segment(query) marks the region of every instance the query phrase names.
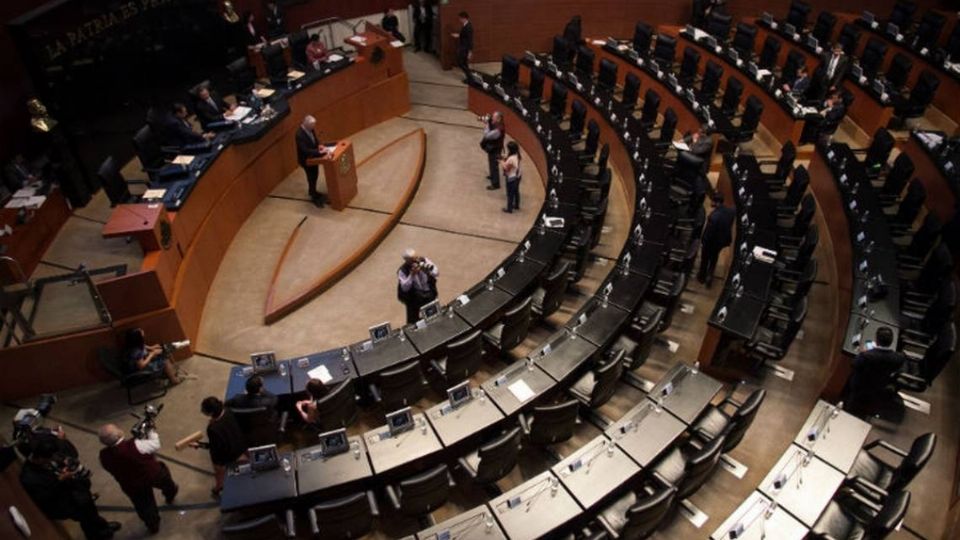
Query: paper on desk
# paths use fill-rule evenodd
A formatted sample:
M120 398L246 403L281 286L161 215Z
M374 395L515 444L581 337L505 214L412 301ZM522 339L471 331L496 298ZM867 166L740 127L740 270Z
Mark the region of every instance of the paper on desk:
M313 369L308 372L308 376L312 379L318 379L325 384L332 380L332 376L329 371L325 365L320 365Z
M185 155L177 155L172 161L173 164L180 165L185 165L183 166L190 165L193 161L195 156Z
M337 62L343 60L344 57L338 54L330 54L327 58L327 62Z
M305 74L306 73L296 70L290 70L288 73L288 78L292 80L295 80L300 78L304 76Z
M30 197L34 195L37 189L29 187L25 187L16 191L12 196L19 198L26 197Z
M141 198L144 200L162 199L167 191L166 189L161 188L159 189L149 189L144 192Z
M522 403L534 397L535 393L523 379L519 379L508 386L508 390L513 394L516 399Z
M693 28L693 36L695 41L699 41L700 40L704 37L710 35L706 32L697 28Z
M5 208L12 209L21 208L27 206L28 198L24 197L18 197L16 198L12 198L6 203Z
M771 71L767 69L758 69L757 72L757 76L763 78L761 77L766 77L772 75Z
M404 42L403 42L399 40L394 40L389 44L395 48L400 48L404 46Z
M237 106L234 110L227 113L223 116L228 120L235 121L240 121L249 114L253 110L249 107L243 106Z
M256 96L262 99L268 98L274 94L275 90L267 88L259 88L252 91Z
M801 111L806 115L807 114L814 114L818 113L818 110L814 107L801 107Z
M604 40L594 39L595 40L591 40L591 43L598 46L602 46L606 44L606 41Z
M675 141L672 143L675 148L682 151L689 151L690 149L688 145L685 142L681 141Z

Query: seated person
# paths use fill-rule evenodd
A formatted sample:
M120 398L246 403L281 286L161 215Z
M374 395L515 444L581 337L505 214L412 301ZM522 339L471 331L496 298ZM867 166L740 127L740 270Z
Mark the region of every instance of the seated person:
M32 169L22 154L16 154L13 159L5 168L3 180L3 184L13 193L31 183L37 181L41 180L40 174Z
M844 104L839 92L833 91L823 103L817 113L809 114L805 116L805 123L800 140L801 144L816 142L821 136L830 134L825 132L827 128L838 125L845 115L846 111Z
M782 91L791 93L798 100L803 98L810 86L811 80L805 65L801 65L797 71L796 76L792 81L785 81L782 86Z
M306 54L308 62L316 69L319 69L319 64L328 60L329 53L325 45L320 38L320 34L311 34L309 43L306 48Z
M213 92L208 87L204 86L197 91L195 109L197 118L204 130L213 123L225 121L224 114L233 110L235 106L230 105Z
M245 382L245 393L237 395L227 400L226 405L232 408L253 408L264 407L268 409L276 409L278 397L263 388L263 379L258 375L253 375Z
M710 136L706 134L701 126L696 129L685 133L683 137L683 141L689 148L689 152L704 160L705 165L709 166L712 150L713 152L713 142Z
M216 135L211 132L197 133L187 119L188 115L188 110L184 104L178 102L173 105L169 114L164 123L164 143L170 146L182 147L196 144L213 139Z
M405 37L399 30L399 20L392 9L388 8L384 13L381 23L381 27L388 32L397 40L404 42L406 41Z
M299 401L294 405L305 423L310 424L316 423L319 413L316 402L328 394L329 390L320 379L310 379L306 385L306 389L309 399Z
M174 363L163 350L162 346L158 344L149 345L145 344L144 331L139 328L133 328L126 331L123 358L126 363L127 374L143 371L155 373L163 372L169 380L171 384L176 385L182 382Z
M878 408L883 406L885 401L892 396L892 390L888 388L894 375L901 370L906 360L904 356L893 348L894 332L886 326L876 329L876 344L866 341L852 362L852 370L844 391L844 409L858 415L873 414Z

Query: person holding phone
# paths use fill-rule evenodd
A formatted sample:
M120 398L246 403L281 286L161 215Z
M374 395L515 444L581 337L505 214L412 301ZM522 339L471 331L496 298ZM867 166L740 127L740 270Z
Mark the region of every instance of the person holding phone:
M405 305L407 324L414 324L419 318L420 308L438 297L436 281L439 274L437 267L430 259L420 256L412 249L407 249L403 255L403 263L397 272L398 280L398 299Z

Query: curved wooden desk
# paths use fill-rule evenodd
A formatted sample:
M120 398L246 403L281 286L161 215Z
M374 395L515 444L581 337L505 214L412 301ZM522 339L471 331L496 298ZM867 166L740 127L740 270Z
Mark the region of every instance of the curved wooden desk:
M898 147L910 157L915 166L915 176L925 187L927 194L924 205L940 219L942 223L949 223L956 212L957 198L957 185L945 175L939 163L935 161L931 151L926 148L918 139L916 132L912 132L907 140L899 143Z

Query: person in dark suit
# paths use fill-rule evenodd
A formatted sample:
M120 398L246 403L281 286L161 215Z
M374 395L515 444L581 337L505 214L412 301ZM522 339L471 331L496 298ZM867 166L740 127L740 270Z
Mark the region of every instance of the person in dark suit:
M837 42L829 53L823 57L822 62L824 66L822 85L823 89L827 92L835 91L842 83L850 67L850 60L844 53L841 45Z
M852 363L852 371L844 390L844 409L859 416L872 414L892 393L889 387L893 376L901 370L906 360L904 356L893 348L894 333L890 328L882 326L876 330L876 342L866 341Z
M412 12L414 24L414 51L418 53L421 49L427 52L432 52L432 36L434 15L429 0L415 0L412 6Z
M274 39L286 34L284 19L284 16L278 4L274 1L269 1L266 3L265 14L268 29L267 32L269 38Z
M197 133L193 127L187 119L189 114L186 106L182 103L175 103L172 107L170 113L164 122L163 131L165 144L172 146L187 146L202 143L216 137L212 132Z
M222 99L207 87L203 86L197 91L195 108L196 116L202 127L205 129L211 124L225 121L224 114L234 109L234 107L228 104Z
M307 424L315 424L319 417L319 410L317 406L317 402L329 394L329 389L321 380L312 378L307 383L305 388L308 399L297 401L295 404L295 408L300 414L303 421Z
M258 375L253 375L245 382L245 393L230 398L226 403L227 406L235 409L264 407L271 411L276 409L278 400L277 396L264 389L263 388L263 379Z
M805 65L801 65L798 69L795 78L791 81L787 81L782 84L782 91L790 93L799 100L803 98L810 87L811 80L807 69Z
M461 27L460 31L451 35L458 40L457 47L457 63L464 73L464 83L469 82L469 78L470 72L469 67L469 63L472 58L474 43L474 38L473 27L467 12L461 11L458 16Z
M713 141L705 132L701 126L696 129L685 133L683 137L683 142L690 148L687 151L695 155L700 159L704 160L705 166L709 166L712 150L713 152Z
M731 229L736 215L734 209L723 205L723 195L718 192L713 195L713 210L708 217L704 229L701 240L701 257L700 266L697 276L697 280L708 288L711 286L715 267L720 252L732 243L732 233Z
M319 166L306 163L308 159L327 156L327 150L319 141L315 133L316 119L308 114L303 120L296 134L297 159L299 164L305 171L308 187L308 195L316 207L320 208L324 206L324 195L317 191L317 183L319 172Z
M221 400L210 395L201 402L201 413L210 419L206 430L208 441L206 445L209 449L215 475L215 486L211 492L214 497L218 497L222 491L226 467L238 461L245 453L247 449L245 436L232 412L226 408ZM192 442L191 447L200 448L202 443Z
M248 47L253 47L261 44L266 43L266 39L260 34L255 25L255 17L253 13L248 11L244 15L242 20L244 27L243 33L245 42Z
M392 35L395 39L405 43L407 38L399 31L399 19L391 8L387 8L381 20L381 27Z
M805 116L805 122L802 134L800 140L802 144L815 142L830 131L841 122L846 113L846 109L839 92L833 92L823 103L822 108L816 113L809 114Z

